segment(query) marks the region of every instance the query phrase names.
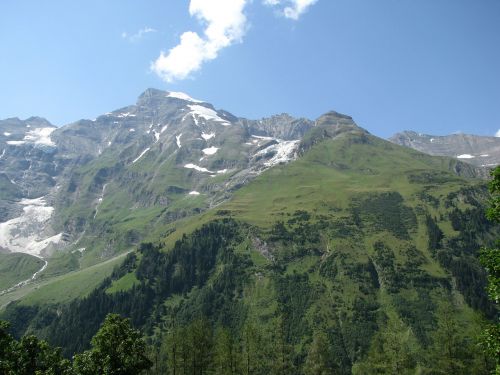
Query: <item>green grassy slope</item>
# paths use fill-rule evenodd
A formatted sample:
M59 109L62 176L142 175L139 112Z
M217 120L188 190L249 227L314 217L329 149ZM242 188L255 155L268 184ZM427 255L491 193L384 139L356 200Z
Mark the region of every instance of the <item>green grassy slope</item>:
M44 265L43 260L27 254L17 253L12 253L4 254L0 253L0 291L13 286L20 282L28 279Z
M484 219L484 204L488 194L483 180L458 176L474 174L473 168L447 158L432 157L387 142L353 128L343 132L313 134L303 142L302 156L294 162L272 168L238 191L230 201L196 217L155 227L153 233L165 233L156 240L156 247L144 246L138 259L132 258L85 299L65 308L61 319L54 315L53 305L35 320L49 316L49 325L38 329L59 344L73 349L85 346L84 340L99 323L105 312L115 311L132 317L135 323L160 340L167 335L165 328L173 318L180 323L186 323L200 314L206 315L213 323L228 326L238 336L245 325L253 321L264 332L275 332L277 324L291 349L291 356L300 368L316 331L326 332L339 373L350 373L354 367L359 372L376 359L378 344L394 324L411 337L414 367L433 369L432 352L438 343L435 333L446 318L442 312L444 303L453 306L452 317L461 329L461 335L470 343L478 329L479 310L492 317L495 313L484 294L485 276L475 257L478 248L496 238L499 231ZM73 342L60 332L83 329L85 333ZM40 304L41 299L26 298L18 305L31 306ZM465 365L470 374L475 365L472 354ZM12 316L16 310L14 305L8 312ZM72 327L73 321L85 327Z

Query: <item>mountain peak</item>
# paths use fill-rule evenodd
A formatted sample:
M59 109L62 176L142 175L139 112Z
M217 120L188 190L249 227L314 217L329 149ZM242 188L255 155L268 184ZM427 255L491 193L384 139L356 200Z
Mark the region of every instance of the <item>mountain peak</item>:
M336 133L355 130L359 131L360 130L365 133L369 133L364 129L363 129L356 124L350 116L339 113L335 111L329 111L318 118L315 123L316 127L326 127L332 130Z

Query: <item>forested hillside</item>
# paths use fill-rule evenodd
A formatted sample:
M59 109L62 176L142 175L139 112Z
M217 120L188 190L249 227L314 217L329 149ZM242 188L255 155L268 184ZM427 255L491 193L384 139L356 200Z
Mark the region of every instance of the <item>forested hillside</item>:
M281 374L410 374L419 373L488 374L493 365L477 346L477 337L483 325L499 313L486 294L486 274L477 259L480 246L492 244L498 235L498 227L487 220L484 213L488 198L486 183L473 177L474 168L450 159L428 156L381 140L355 128L334 127L326 121L308 135L300 145L301 157L291 163L272 168L236 192L230 201L191 219L167 226L156 241L141 244L104 282L86 296L65 304L32 304L28 300L10 304L2 316L11 321L15 335L32 332L62 348L66 357L86 349L107 314L113 312L128 317L147 336L154 373Z

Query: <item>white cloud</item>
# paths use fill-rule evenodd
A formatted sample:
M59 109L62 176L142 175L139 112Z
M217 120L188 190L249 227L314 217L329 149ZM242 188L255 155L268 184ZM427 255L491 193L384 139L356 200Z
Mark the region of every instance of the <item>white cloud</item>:
M187 78L190 74L199 70L204 62L212 60L216 58L220 50L242 40L246 30L247 21L243 11L246 5L250 0L190 0L189 15L196 17L205 27L203 37L192 31L185 32L181 35L179 44L171 49L166 53L162 51L160 55L152 64L150 68L165 81L170 82Z
M130 35L126 32L122 32L121 37L124 39L126 39L131 42L137 42L143 38L145 34L158 32L154 29L150 27L143 27L145 28L139 30L135 33Z
M289 19L298 20L302 14L306 12L309 7L315 4L318 0L263 0L263 4L270 6L279 6L283 5L285 7L280 10L280 14Z
M500 128L499 130L497 130L496 134L495 132L495 137L500 137Z

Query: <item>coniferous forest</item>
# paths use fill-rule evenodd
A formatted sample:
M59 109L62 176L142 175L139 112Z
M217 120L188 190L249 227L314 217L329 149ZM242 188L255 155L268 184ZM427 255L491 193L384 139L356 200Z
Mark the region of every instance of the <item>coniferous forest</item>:
M426 257L407 241L418 218L405 204L396 192L353 203L351 221L337 222L299 210L275 224L265 237L253 227L228 217L215 220L180 238L170 250L162 243L143 243L93 292L64 306L47 306L36 308L11 303L3 315L12 325L2 324L1 369L7 374L383 374L489 374L498 370L499 348L497 315L498 285L498 249L483 249L479 263L479 247L489 240L483 236L498 218L499 168L489 186L493 196L486 220L483 206L461 210L453 205L453 194L448 197L450 223L460 235L447 241L438 224L439 218L421 214L427 230L427 242L432 256L453 278L433 276L421 269ZM373 242L371 256L356 262L348 255L356 250L349 238L362 238L367 222L389 232L402 241L404 260L388 241L381 238ZM325 232L346 239L338 249L323 249ZM467 191L462 195L473 203L479 191ZM472 314L473 308L482 312L482 316ZM126 279L126 287L118 287Z

